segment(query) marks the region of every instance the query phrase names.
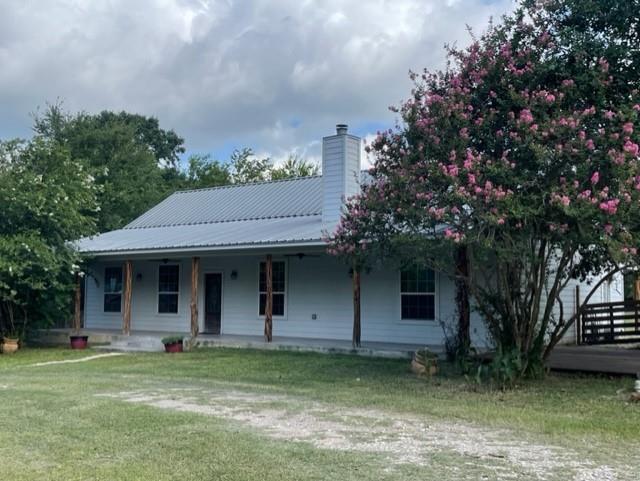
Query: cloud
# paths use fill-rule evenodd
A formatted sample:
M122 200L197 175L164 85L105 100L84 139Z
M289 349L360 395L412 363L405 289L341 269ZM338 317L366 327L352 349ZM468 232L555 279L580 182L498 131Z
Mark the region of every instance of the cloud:
M466 24L481 32L491 16L499 16L513 7L512 0L374 0L370 1L306 0L147 0L51 0L46 2L1 0L3 14L0 18L0 137L28 136L31 122L28 113L60 97L68 110L96 112L103 109L126 110L157 116L165 128L173 128L186 139L189 151L210 151L222 157L233 147L249 146L278 158L293 150L317 159L320 137L332 133L335 123L347 122L358 135L371 134L371 125L392 126L395 119L387 109L409 95L408 71L443 66L445 43L468 43Z

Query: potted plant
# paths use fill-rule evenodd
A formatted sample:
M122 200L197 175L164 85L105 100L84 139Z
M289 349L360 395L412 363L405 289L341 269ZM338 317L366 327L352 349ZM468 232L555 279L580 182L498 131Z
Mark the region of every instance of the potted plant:
M164 344L165 350L168 353L172 353L183 352L183 335L173 335L162 338L161 342Z
M19 348L19 340L17 336L9 335L4 337L3 336L3 341L1 347L2 353L7 354L12 354L16 352Z
M88 336L81 333L81 287L80 280L83 276L79 271L76 275L75 300L74 306L73 331L70 335L70 345L72 349L86 349L88 344Z
M414 354L411 365L412 371L419 376L426 376L430 377L437 374L438 366L437 364L438 356L427 348L417 350Z

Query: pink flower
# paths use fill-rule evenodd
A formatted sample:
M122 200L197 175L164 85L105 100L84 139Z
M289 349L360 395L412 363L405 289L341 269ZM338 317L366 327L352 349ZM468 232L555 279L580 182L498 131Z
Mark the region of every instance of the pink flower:
M594 172L590 180L593 185L597 184L599 181L600 176L599 172Z
M545 99L547 102L548 103L553 103L556 99L556 98L552 93L551 95L550 93L546 95Z
M635 104L633 107L634 110L640 112L640 104Z
M596 149L595 148L595 145L593 140L592 139L588 139L586 142L586 145L587 149L592 150Z
M607 201L599 203L599 208L606 213L611 215L616 214L619 202L619 199L612 199Z
M504 225L505 221L505 219L501 217L497 221L498 225Z
M611 235L613 231L613 227L612 224L608 223L604 225L604 229L607 234L610 235Z
M629 135L633 133L633 124L630 122L628 122L624 124L622 129L623 133L624 133Z
M609 120L615 117L615 113L613 111L609 110L606 110L604 114L605 118L609 119Z
M534 120L533 116L530 110L528 109L523 109L520 113L519 117L522 122L526 124L531 124Z
M635 143L629 140L627 140L624 145L623 148L624 151L629 153L634 156L638 156L639 150L640 152L640 147Z

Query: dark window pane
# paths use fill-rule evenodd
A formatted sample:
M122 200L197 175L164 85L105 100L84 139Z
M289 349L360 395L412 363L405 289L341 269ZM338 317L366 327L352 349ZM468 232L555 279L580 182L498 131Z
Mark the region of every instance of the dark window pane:
M259 297L259 315L263 315L265 314L266 298L266 294L262 293L261 293Z
M401 295L401 319L427 320L431 320L435 319L435 295Z
M168 266L164 265L159 267L159 292L179 292L179 266L175 265L170 265Z
M104 292L107 293L122 292L122 267L110 267L105 269L104 286Z
M285 297L284 294L274 294L273 297L273 303L272 314L275 316L284 316L284 301Z
M104 312L121 312L121 294L104 294Z
M273 288L274 292L285 292L285 262L273 262L273 277L272 275L273 282Z
M401 272L401 292L405 293L431 293L435 292L435 274L433 270L424 268L412 267Z
M158 313L178 313L178 294L159 294L158 303Z

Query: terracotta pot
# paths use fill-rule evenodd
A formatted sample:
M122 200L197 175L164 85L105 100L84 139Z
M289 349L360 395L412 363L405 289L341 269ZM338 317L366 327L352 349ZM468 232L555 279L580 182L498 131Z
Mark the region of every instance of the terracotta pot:
M18 339L16 339L4 337L3 340L2 348L2 352L5 354L12 354L16 352L19 348Z
M84 335L71 335L70 338L70 344L72 349L86 349L88 344L88 336Z
M168 344L164 344L165 350L168 353L174 353L183 352L183 342L179 341L179 342L170 343Z

